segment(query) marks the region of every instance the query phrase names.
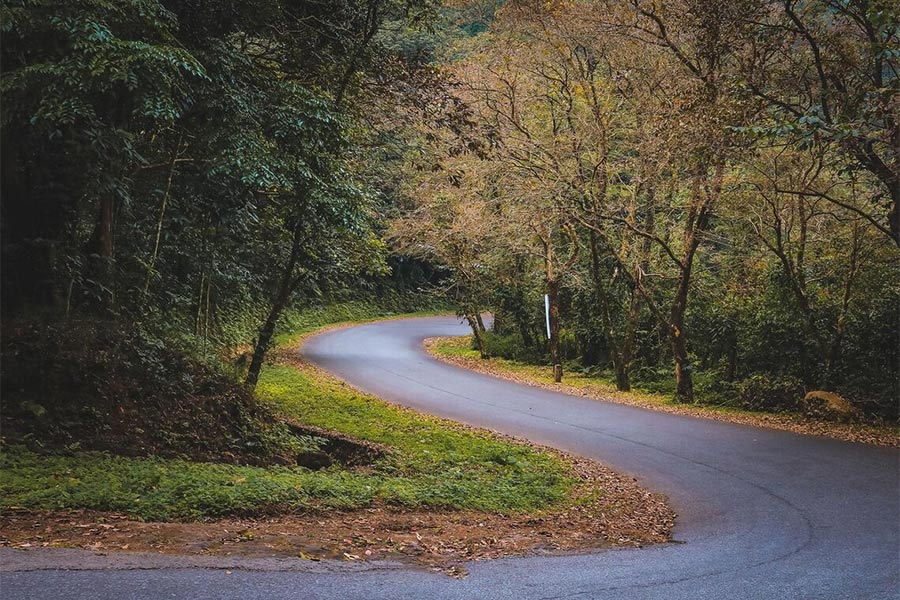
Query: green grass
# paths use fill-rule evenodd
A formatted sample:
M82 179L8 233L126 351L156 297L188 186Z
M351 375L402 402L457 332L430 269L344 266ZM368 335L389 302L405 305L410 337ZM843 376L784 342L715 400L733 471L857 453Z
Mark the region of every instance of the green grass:
M353 509L383 503L405 506L480 510L503 513L541 510L567 501L575 481L567 465L554 456L394 406L361 393L317 371L276 364L265 368L258 389L259 396L285 415L302 422L390 446L393 451L367 468L351 470L336 465L316 473L300 467L265 468L149 458L131 458L86 451L69 455L40 455L17 445L0 450L0 506L39 509L87 509L120 511L145 520L185 520L236 515L247 516L316 510Z

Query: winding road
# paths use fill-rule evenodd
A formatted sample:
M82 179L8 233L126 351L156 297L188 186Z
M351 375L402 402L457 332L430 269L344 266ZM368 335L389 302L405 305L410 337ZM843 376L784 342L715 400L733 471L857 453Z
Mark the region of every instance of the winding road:
M298 572L271 562L227 575L212 564L170 561L156 569L111 569L99 559L82 571L29 571L26 559L2 576L1 598L236 598L497 599L699 599L704 598L765 599L798 598L865 600L900 598L900 453L895 450L681 416L586 399L503 381L436 361L423 352L422 338L466 334L467 328L449 316L379 322L325 333L310 340L303 350L306 357L357 387L404 406L528 439L599 460L638 479L646 487L668 495L679 516L674 543L637 550L610 550L572 556L513 558L471 564L469 578L460 580L391 564L365 566L319 565Z

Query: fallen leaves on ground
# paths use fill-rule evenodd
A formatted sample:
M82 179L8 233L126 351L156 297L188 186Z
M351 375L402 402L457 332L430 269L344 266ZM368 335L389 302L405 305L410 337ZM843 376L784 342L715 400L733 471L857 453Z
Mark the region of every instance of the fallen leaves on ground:
M612 547L637 547L669 541L675 517L662 496L645 491L631 478L620 475L595 462L560 453L580 479L573 494L573 501L561 509L525 514L504 515L473 511L427 510L381 505L355 511L283 516L257 519L230 519L208 522L138 522L121 514L79 510L47 512L8 508L0 518L0 545L23 549L46 547L76 547L104 553L118 551L235 556L250 558L270 557L317 561L323 559L358 561L398 558L455 577L465 576L464 562L517 555L569 552Z

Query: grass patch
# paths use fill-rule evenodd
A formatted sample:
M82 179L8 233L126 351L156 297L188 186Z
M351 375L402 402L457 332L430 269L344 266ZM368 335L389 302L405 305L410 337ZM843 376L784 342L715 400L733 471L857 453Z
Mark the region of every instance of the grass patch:
M612 374L607 375L588 369L580 369L570 365L564 372L563 385L576 391L582 390L591 394L603 395L611 399L631 398L643 405L665 407L685 407L674 400L674 384L662 384L656 387L633 384L631 392L621 392L617 390ZM505 374L521 381L541 385L557 386L553 378L552 367L499 357L492 357L486 361L481 360L477 350L472 349L472 341L468 336L457 338L441 338L429 347L430 351L436 355L471 363L486 362L499 373ZM753 415L753 412L726 405L695 403L690 408L716 413ZM705 376L695 374L695 385L699 388L707 384Z
M117 511L146 520L179 520L362 508L381 503L406 507L468 509L505 513L539 510L566 502L576 480L569 466L557 457L480 432L394 406L361 393L315 369L276 364L265 367L257 393L277 411L297 421L389 446L392 451L365 468L347 469L337 465L316 472L300 467L268 468L156 458L131 458L99 452L77 452L65 455L36 453L22 446L7 446L0 451L0 506L35 509L88 509ZM295 339L302 331L282 340Z

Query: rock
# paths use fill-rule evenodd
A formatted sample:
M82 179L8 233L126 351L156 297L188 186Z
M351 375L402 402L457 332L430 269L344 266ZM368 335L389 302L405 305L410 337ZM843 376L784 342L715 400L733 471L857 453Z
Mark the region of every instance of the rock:
M332 457L325 453L320 451L312 451L308 452L305 452L297 456L297 465L308 468L312 470L318 470L332 465L333 461Z
M283 455L276 455L272 457L271 463L276 465L283 466L291 466L297 463L296 457Z
M800 403L801 412L808 417L837 422L850 422L858 416L858 411L849 401L834 393L823 391L809 391Z

